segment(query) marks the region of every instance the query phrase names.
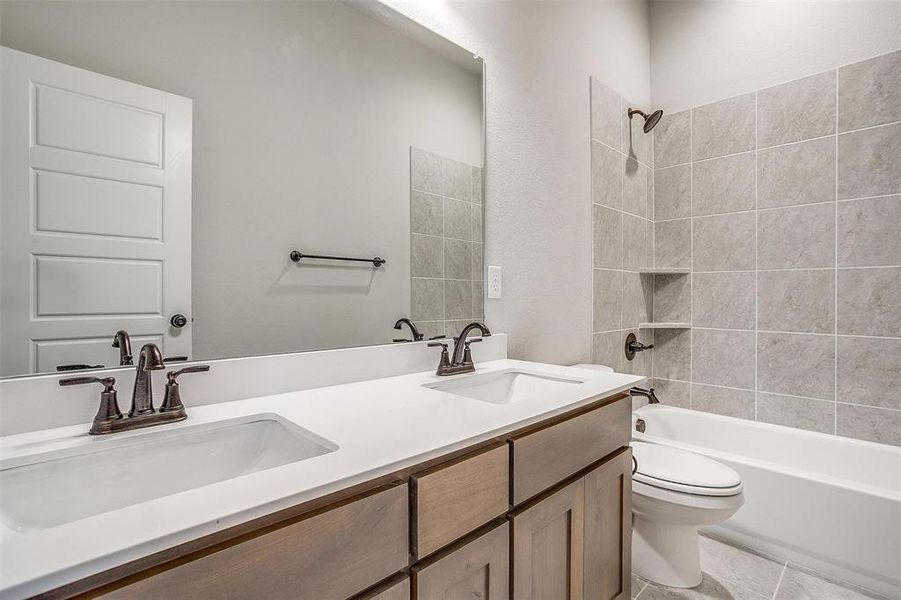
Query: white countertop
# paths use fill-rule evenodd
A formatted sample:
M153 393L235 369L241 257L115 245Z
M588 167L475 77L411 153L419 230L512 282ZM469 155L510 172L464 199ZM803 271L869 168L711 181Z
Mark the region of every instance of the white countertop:
M572 377L585 381L549 396L497 405L422 387L426 384L472 377L468 374L440 378L428 372L193 407L187 397L189 418L183 422L113 435L116 439L271 412L338 445L335 452L224 481L46 529L19 532L0 522L0 595L10 600L43 592L191 540L472 445L632 387L645 379L639 376L511 360L499 360L479 365L475 375L515 368L553 376ZM102 444L109 436L88 436L86 424L0 437L0 456L5 462L39 452Z

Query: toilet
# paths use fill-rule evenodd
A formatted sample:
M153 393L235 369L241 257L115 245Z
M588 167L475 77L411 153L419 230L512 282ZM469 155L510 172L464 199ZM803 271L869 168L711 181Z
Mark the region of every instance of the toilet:
M631 445L634 458L632 484L633 537L632 542L632 568L636 574L650 581L667 586L685 588L697 586L701 581L699 554L698 528L722 522L732 516L743 504L742 483L739 474L731 468L705 456L671 447L634 440Z

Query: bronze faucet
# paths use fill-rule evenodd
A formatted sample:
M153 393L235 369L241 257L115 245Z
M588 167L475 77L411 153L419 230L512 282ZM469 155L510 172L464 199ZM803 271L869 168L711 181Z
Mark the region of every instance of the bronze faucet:
M210 367L206 365L189 366L177 371L168 372L165 397L158 411L153 407L151 371L165 368L161 352L157 346L151 343L143 346L139 354L131 408L127 416L123 416L118 407L113 378L81 377L63 379L59 381L59 386L66 386L89 383L101 383L104 387L99 408L89 433L93 435L97 435L153 426L165 423L180 421L187 418L186 410L182 402L176 378L184 373L209 371Z
M475 368L471 355L470 344L480 342L482 338L466 339L473 330L478 329L484 337L490 336L491 332L483 323L473 322L464 327L458 336L453 338L454 344L452 359L448 352L448 344L443 342L432 342L427 345L431 347L442 347L441 355L436 374L440 376L445 376L473 372Z
M155 344L147 343L141 349L138 356L132 402L128 415L133 417L155 413L152 398L152 388L151 371L165 369L161 351Z
M423 340L424 336L418 329L414 322L408 318L399 318L393 326L395 330L401 330L404 324L408 326L411 332L414 342ZM405 341L409 341L407 340L395 339L394 342Z
M133 359L129 334L126 330L118 330L115 335L111 347L119 349L120 362L119 363L120 366L129 366L133 364Z

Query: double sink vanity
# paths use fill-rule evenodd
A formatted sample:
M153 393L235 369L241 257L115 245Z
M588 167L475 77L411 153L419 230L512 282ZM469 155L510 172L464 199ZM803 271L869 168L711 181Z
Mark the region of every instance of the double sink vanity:
M535 598L569 597L567 590L582 589L586 598L617 598L628 592L630 509L630 400L627 392L642 377L504 359L479 362L474 373L440 377L431 371L354 382L194 406L190 395L182 393L189 415L185 421L104 436L90 436L84 423L0 437L0 553L3 597L215 598L441 598L448 597ZM367 349L371 352L435 355L422 344ZM227 374L229 360L202 376L213 382L218 368ZM197 377L191 394L205 394ZM325 360L342 361L340 349Z

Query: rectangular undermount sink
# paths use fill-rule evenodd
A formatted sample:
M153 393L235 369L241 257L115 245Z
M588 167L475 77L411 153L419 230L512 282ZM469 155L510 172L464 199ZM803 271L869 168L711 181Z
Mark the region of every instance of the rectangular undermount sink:
M103 439L79 448L33 455L24 459L6 460L0 467L0 519L7 527L18 531L48 528L181 492L333 452L338 446L273 414L259 414L213 423L144 433L133 437Z
M584 380L516 370L509 370L470 376L458 376L461 378L444 382L425 384L428 388L460 396L497 404L507 404L530 398L543 396L554 393L574 385L584 383Z

